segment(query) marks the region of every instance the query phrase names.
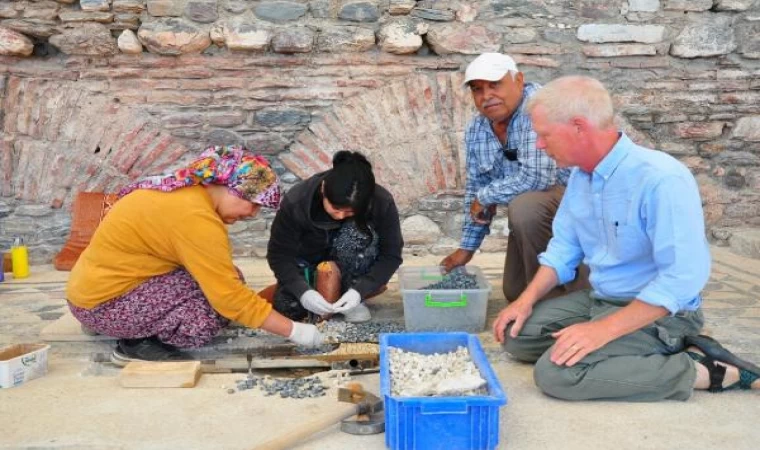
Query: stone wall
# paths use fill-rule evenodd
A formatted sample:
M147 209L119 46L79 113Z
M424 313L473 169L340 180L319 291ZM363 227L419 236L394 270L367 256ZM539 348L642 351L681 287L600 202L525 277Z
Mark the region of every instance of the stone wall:
M26 236L34 262L48 262L67 237L72 199L79 190L115 190L129 180L178 165L209 143L243 143L269 156L287 185L329 166L330 155L340 147L365 151L377 168L378 179L393 191L402 212L405 238L410 252L443 254L456 247L461 224L464 178L462 134L473 107L468 93L460 88L461 70L477 53L499 50L514 56L529 80L544 82L563 74L580 73L599 77L613 92L621 125L638 141L672 153L692 169L701 186L710 239L726 245L740 230L760 224L759 176L760 126L760 7L754 0L481 0L311 0L271 1L235 0L42 0L0 2L0 195L0 248L7 248L13 235ZM231 227L237 255L264 255L271 214ZM499 218L482 249L492 251L504 249L506 222Z

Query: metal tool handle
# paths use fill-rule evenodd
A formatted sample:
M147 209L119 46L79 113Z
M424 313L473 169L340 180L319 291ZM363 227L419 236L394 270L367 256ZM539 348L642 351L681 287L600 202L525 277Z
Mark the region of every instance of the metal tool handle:
M280 436L255 447L254 450L283 450L291 447L298 442L337 423L358 413L358 405L354 404L338 404L335 411L325 413L321 417L295 429L287 431Z

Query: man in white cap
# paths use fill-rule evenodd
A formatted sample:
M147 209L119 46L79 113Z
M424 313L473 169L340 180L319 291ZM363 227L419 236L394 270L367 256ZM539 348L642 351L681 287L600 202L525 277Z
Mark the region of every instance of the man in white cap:
M526 83L513 58L499 53L484 53L471 62L466 69L463 87L469 88L478 112L468 125L465 136L467 175L465 199L465 215L460 248L440 261L446 271L468 263L490 230L489 225L498 205L508 205L509 236L503 278L503 291L508 302L517 299L539 268L538 255L545 250L552 235L552 222L560 202L570 173L570 169L559 169L550 157L536 148L536 137L529 115L524 111L527 100L541 87L534 83ZM587 286L582 272L576 281L551 292L549 297Z

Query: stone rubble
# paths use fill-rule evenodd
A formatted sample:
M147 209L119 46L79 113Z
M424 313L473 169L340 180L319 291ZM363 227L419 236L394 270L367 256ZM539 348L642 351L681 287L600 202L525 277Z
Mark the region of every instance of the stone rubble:
M442 280L420 288L422 290L434 290L453 289L457 290L462 289L478 289L478 284L476 275L467 273L461 267L453 270L448 274L443 276Z
M326 339L333 342L344 343L378 343L380 333L400 333L405 331L404 325L397 322L389 322L373 321L361 323L351 323L340 320L330 320L320 323L319 327Z
M487 383L471 359L468 349L460 345L455 351L446 353L421 354L407 351L393 347L388 348L391 380L391 394L398 397L419 396L470 396L487 394Z
M326 395L326 389L330 388L325 386L320 377L311 377L292 379L283 379L273 378L269 376L257 377L249 374L247 378L236 381L238 391L250 390L257 387L268 396L278 395L282 398L290 398L297 399L321 397ZM228 393L232 393L235 391L229 388Z

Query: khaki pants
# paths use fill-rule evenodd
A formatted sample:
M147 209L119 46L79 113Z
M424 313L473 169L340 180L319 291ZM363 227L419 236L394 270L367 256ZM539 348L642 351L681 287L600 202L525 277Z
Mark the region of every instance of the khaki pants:
M552 236L552 223L565 190L564 186L554 186L548 190L542 191L526 192L516 197L509 203L508 212L509 234L503 276L503 292L508 302L516 300L532 279L539 268L538 255L546 250L548 243ZM565 285L558 286L548 293L546 299L569 293L577 290L589 288L588 277L588 268L584 265L580 265L575 280Z
M566 400L607 400L628 401L687 400L691 395L696 375L694 363L684 351L684 336L698 334L704 324L701 310L664 317L637 331L619 338L587 356L572 367L558 366L550 361L551 348L556 340L550 334L571 325L597 320L615 312L625 306L626 302L596 297L585 290L538 302L517 338L511 339L508 335L503 347L514 358L528 362L535 362L534 379L538 387L547 395Z

